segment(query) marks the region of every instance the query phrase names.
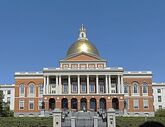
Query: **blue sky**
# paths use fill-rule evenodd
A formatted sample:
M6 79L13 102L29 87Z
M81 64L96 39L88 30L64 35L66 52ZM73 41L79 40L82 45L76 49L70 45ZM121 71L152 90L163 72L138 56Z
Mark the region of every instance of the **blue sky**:
M153 82L165 82L165 75L164 77L165 69L165 0L88 0L15 0L2 0L0 3L0 84L7 84L14 83L14 72L25 71L41 71L43 67L59 67L59 60L65 57L67 50L71 44L77 40L79 27L82 23L86 27L88 34L88 38L98 49L102 57L108 60L108 66L122 66L127 71L136 71L151 70L153 73Z

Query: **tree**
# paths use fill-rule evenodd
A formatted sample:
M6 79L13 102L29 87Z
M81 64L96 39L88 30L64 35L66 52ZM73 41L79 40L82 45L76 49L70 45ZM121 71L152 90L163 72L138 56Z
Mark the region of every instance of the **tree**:
M13 116L13 112L11 111L10 110L10 106L8 102L7 103L3 102L3 96L4 98L3 92L4 91L0 90L0 117L9 117Z
M3 92L4 91L0 90L0 116L3 116Z
M160 109L156 111L155 114L157 117L165 117L165 109Z

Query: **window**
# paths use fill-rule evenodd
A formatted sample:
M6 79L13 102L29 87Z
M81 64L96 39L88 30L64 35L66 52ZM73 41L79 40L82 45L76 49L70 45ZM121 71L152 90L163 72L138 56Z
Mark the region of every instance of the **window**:
M7 103L11 104L10 103L10 97L7 97Z
M43 100L41 98L38 103L38 108L41 109L42 109Z
M95 92L95 86L94 82L92 83L91 81L90 86L90 92Z
M149 107L148 100L143 100L143 108L148 108Z
M24 85L22 83L19 87L19 93L22 95L24 95Z
M19 100L19 109L24 109L24 100Z
M139 107L139 100L133 100L134 109L138 109Z
M49 83L52 84L56 84L56 77L54 76L50 76L49 79Z
M72 83L72 92L77 92L77 83L75 82L76 83Z
M29 108L30 110L34 109L34 100L30 100L29 103Z
M104 82L100 82L99 84L100 88L101 89L99 89L101 93L104 93Z
M147 84L143 84L143 88L142 86L143 90L143 93L148 93L148 88Z
M29 87L29 94L34 94L35 92L34 84L30 84Z
M56 85L53 84L52 86L51 84L52 88L56 88Z
M128 85L124 85L124 93L128 93L128 87L129 89Z
M161 96L158 96L158 102L162 102L162 100Z
M43 84L39 85L39 94L43 94L43 85L41 85Z
M63 85L63 92L66 93L68 92L68 85L69 84L65 83Z
M136 83L134 83L133 88L133 93L138 93L138 84Z
M162 109L162 105L159 105L159 109Z
M124 102L124 107L125 109L129 109L129 99L125 99Z
M161 93L161 89L157 89L157 93Z
M86 83L84 82L82 83L81 84L81 92L85 93L86 91Z
M8 89L7 94L11 94L11 91L9 90Z

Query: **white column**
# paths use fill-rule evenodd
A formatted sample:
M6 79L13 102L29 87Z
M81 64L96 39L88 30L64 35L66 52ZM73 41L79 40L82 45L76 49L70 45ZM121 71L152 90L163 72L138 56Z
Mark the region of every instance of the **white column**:
M106 90L106 94L108 94L108 79L106 74L105 77L106 82L104 83L106 83L105 86L106 87L105 90Z
M99 91L99 86L98 75L96 75L96 92L98 95Z
M121 76L121 93L124 94L124 85L123 80L123 76Z
M59 86L58 81L58 75L56 75L56 88L57 86L58 84Z
M78 94L80 94L80 75L78 75Z
M111 75L109 75L109 93L111 93Z
M49 76L47 76L47 83L46 90L46 94L49 94L48 90L49 92Z
M62 93L62 88L61 79L61 75L59 75L59 90L60 88L59 93L63 94Z
M71 82L70 75L68 75L68 93L71 94Z
M44 77L44 84L43 93L46 94L46 77Z
M87 75L87 94L89 94L89 75Z
M120 75L118 75L118 79L117 86L118 93L120 93Z

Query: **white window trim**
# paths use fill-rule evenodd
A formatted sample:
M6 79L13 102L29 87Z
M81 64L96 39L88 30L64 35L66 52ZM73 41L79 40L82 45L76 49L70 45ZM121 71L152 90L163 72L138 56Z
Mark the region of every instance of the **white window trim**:
M28 105L29 109L28 107L29 110L34 110L34 106L35 108L34 104L34 100L29 100L29 107ZM30 102L33 102L33 109L30 109Z
M19 97L25 97L25 85L24 84L20 84L19 87ZM21 93L21 86L24 86L24 93Z
M30 83L29 85L28 83L28 97L35 97L36 93L36 87L34 83ZM30 85L34 85L34 93L32 93L34 94L30 93Z
M19 100L19 110L24 110L24 100ZM20 102L23 102L23 109L20 108Z

